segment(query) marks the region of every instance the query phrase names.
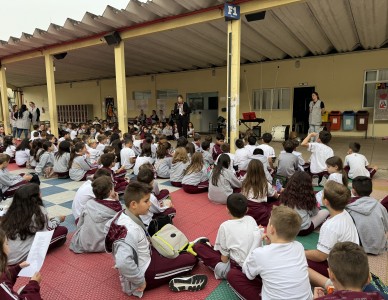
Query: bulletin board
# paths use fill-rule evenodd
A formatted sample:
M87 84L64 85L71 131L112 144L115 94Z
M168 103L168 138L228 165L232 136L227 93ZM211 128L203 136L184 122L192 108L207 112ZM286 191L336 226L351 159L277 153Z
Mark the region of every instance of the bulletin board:
M388 120L388 83L377 83L376 86L375 100L374 107L374 120L378 121L381 120Z

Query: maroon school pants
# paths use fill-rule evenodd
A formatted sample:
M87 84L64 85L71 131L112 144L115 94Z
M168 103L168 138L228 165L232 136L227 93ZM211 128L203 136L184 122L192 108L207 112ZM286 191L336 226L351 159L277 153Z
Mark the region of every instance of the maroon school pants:
M160 190L160 191L158 195L155 195L158 200L160 201L166 199L169 195L169 191L167 189L164 189Z
M68 231L68 229L64 226L59 226L55 228L54 231L48 250L51 250L61 246L64 244L65 244Z
M98 169L99 168L95 168L91 169L87 171L86 172L83 177L80 181L85 181L89 175L94 175L95 173Z
M13 197L13 196L18 189L22 186L29 183L28 181L24 180L22 180L16 184L9 187L3 194L3 196L8 198L9 197ZM20 176L24 176L24 174L20 174Z
M322 262L317 262L307 259L308 266L312 269L316 271L322 275L326 277L329 277L328 270L328 264L327 260L326 260Z
M383 199L382 199L381 203L387 210L388 212L388 195Z
M261 298L262 281L260 277L257 277L253 280L249 280L244 273L240 270L236 268L232 268L228 273L227 278L228 283L232 289L241 299L252 300L257 300Z
M175 187L182 187L182 183L180 182L175 182L171 181L171 185Z
M197 253L197 257L199 258L203 261L204 265L214 270L215 266L220 262L221 262L221 254L219 251L215 250L210 246L208 244L202 243L196 243L193 248L193 250Z
M279 205L279 201L271 202L272 203L264 202L259 203L252 201L248 200L248 210L247 215L252 216L255 220L258 225L267 226L271 214L272 208L275 205Z
M188 253L181 253L178 257L174 259L170 259L162 256L153 248L151 248L151 260L150 264L145 272L146 290L149 290L167 284L171 279L182 275L191 271L196 265L198 261L196 257Z
M191 185L182 184L182 187L185 192L191 194L196 194L208 191L209 181L206 181L199 183L197 186Z

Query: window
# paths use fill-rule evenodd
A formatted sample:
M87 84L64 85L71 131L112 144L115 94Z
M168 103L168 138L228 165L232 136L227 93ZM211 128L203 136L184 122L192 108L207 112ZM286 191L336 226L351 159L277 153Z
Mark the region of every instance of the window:
M388 82L388 69L382 69L378 70L367 70L366 69L364 78L363 95L363 107L373 107L374 105L375 97L375 93L376 83L384 82Z
M134 91L133 94L133 99L136 100L147 100L151 99L151 91Z
M178 94L178 90L167 89L165 90L157 90L157 99L173 99L177 98Z
M271 89L262 89L253 91L253 102L252 104L253 110L285 110L290 108L290 101L291 93L289 88L273 88Z

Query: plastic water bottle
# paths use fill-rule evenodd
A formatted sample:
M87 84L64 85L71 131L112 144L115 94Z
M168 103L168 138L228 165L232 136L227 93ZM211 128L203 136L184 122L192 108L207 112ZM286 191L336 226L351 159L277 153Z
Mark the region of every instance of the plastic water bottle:
M282 185L279 179L276 179L276 188L277 192L280 192L282 188Z

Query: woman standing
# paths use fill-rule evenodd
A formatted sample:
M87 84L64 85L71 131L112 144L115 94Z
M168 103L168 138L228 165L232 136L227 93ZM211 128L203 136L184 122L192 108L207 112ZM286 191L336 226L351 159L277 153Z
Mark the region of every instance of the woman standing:
M325 111L325 107L323 101L320 100L319 95L317 92L313 92L312 95L312 101L310 101L309 106L309 133L315 132L319 134L319 130L322 123L322 115ZM314 137L312 141L315 141L315 137Z
M17 134L16 120L17 120L18 107L17 105L13 105L12 108L12 110L9 117L10 117L10 122L12 129L12 136L15 138Z
M183 136L187 139L187 134L188 124L190 120L190 109L187 103L183 101L183 97L184 96L180 95L177 97L177 101L174 106L174 112L176 116L177 127L178 129L179 137Z
M30 112L28 110L26 105L24 104L23 104L17 114L16 124L17 130L18 131L17 134L18 140L20 140L20 136L24 130L25 138L28 138L29 130L31 122L30 116Z

